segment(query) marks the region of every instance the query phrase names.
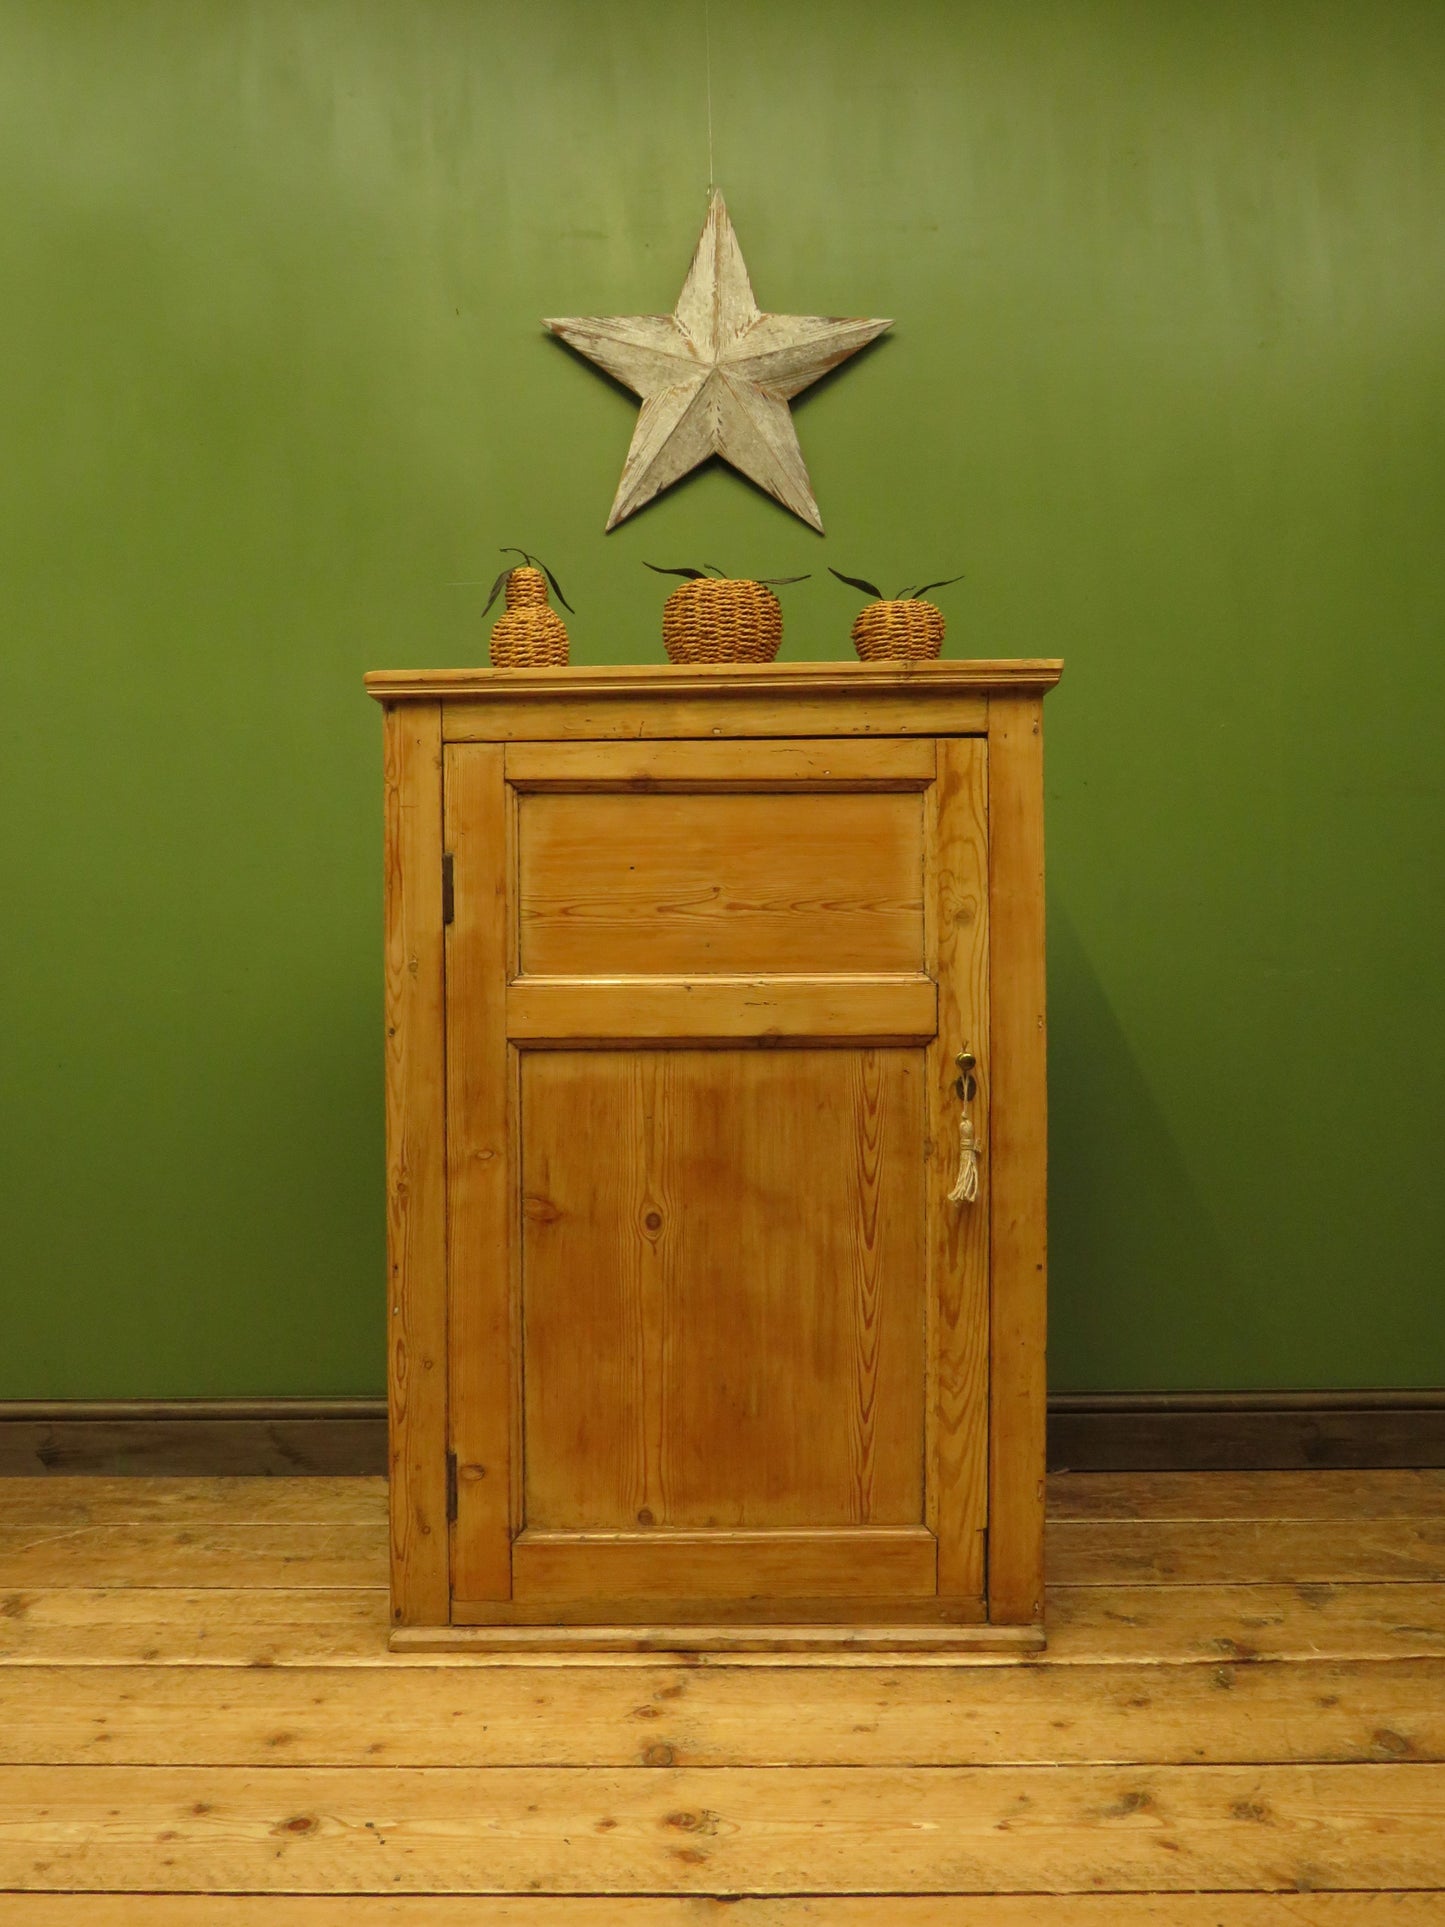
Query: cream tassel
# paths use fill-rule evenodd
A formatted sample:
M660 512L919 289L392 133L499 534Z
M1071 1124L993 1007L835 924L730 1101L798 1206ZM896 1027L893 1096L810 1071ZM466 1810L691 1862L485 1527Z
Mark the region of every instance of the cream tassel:
M979 1187L978 1153L971 1119L965 1110L960 1119L960 1164L957 1177L948 1195L948 1202L955 1204L972 1203L977 1199Z

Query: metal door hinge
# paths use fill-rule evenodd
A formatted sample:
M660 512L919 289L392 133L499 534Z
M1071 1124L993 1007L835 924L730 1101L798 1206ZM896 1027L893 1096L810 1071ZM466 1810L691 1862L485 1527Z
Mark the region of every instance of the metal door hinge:
M445 852L442 858L442 920L444 925L452 924L454 916L454 874L453 853Z
M454 1524L457 1518L458 1502L457 1461L456 1454L449 1450L446 1455L446 1513L448 1524Z

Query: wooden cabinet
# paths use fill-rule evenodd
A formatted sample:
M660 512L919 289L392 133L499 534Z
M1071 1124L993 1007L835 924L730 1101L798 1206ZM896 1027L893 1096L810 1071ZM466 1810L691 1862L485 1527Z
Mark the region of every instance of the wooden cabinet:
M1044 1454L1045 1143L1041 707L1057 663L381 673L367 679L386 714L386 997L393 1643L565 1648L918 1649L1040 1643ZM953 1203L965 1109L980 1152L977 1197Z

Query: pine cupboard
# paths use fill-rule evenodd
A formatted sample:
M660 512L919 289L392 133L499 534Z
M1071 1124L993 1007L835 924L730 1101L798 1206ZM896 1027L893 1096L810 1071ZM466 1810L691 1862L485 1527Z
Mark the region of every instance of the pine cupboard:
M961 1650L1041 1644L1045 1369L1045 1055L1041 709L1058 662L378 672L366 680L385 712L385 982L393 1645L560 1650ZM958 1198L967 1131L977 1144L976 1196Z

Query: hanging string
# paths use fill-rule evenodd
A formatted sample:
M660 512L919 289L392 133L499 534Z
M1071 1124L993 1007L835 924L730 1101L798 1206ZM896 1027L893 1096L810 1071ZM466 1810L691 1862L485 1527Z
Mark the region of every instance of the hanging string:
M710 195L715 185L713 151L713 125L710 38L710 9L709 0L704 0L705 58L708 147L708 187Z
M957 1204L971 1203L977 1200L979 1185L978 1152L971 1121L966 1108L960 1119L960 1162L957 1176L947 1196L950 1203Z

